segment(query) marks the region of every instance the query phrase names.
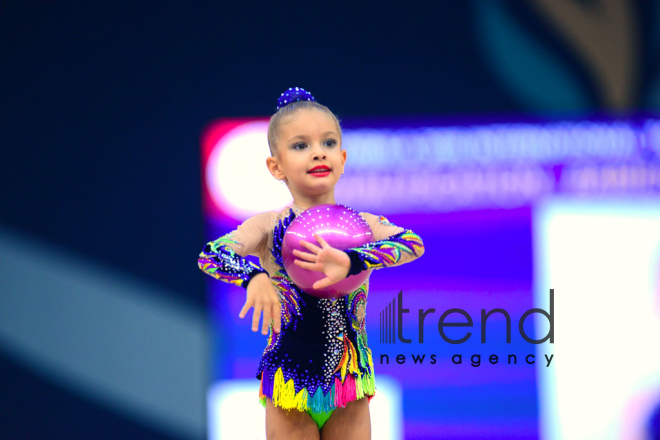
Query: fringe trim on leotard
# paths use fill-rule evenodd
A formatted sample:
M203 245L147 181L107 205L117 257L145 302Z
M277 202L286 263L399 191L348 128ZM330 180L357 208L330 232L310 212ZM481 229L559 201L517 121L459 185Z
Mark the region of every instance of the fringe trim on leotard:
M339 407L345 407L348 402L366 397L370 400L375 394L376 389L373 374L364 373L355 375L349 373L343 382L336 376L334 382L330 390L325 394L320 386L311 396L306 388L302 388L297 394L295 390L294 378L289 379L285 384L282 368L278 368L272 381L268 377L267 370L263 370L259 393L261 403L265 408L267 396L271 398L273 405L286 409L296 409L300 411L311 410L315 412L327 412Z

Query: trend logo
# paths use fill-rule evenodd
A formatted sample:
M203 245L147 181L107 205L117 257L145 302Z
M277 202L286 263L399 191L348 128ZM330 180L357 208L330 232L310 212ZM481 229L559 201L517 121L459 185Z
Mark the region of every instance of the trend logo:
M549 312L539 308L533 308L526 311L521 317L518 325L520 334L525 341L532 344L540 344L547 341L554 344L554 289L550 289ZM380 342L387 344L394 343L398 340L407 344L412 343L412 339L405 338L403 334L403 317L411 311L403 306L403 292L402 291L380 312ZM458 308L452 308L445 311L440 317L438 323L438 331L443 340L451 344L461 344L467 341L473 334L468 331L465 336L459 339L449 338L445 333L445 327L473 327L472 317L465 310ZM549 330L546 336L538 340L530 338L526 333L524 327L524 321L533 313L540 313L547 317L549 322ZM511 318L508 312L500 307L486 312L486 308L481 310L481 342L486 343L486 324L488 317L495 313L501 313L506 318L506 342L511 343ZM424 343L424 322L428 314L432 314L436 312L436 308L419 309L418 343ZM446 318L452 313L458 313L465 317L467 322L445 322Z

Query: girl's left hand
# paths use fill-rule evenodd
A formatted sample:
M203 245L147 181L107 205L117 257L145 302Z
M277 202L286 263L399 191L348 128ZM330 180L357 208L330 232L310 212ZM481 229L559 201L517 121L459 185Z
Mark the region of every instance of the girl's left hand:
M321 244L321 248L307 241L300 240L301 245L313 253L307 253L294 249L292 254L307 261L297 259L293 260L295 264L306 269L323 272L327 277L314 283L312 287L315 289L320 289L333 284L347 277L351 264L349 256L343 251L332 247L321 237L314 232L313 237Z

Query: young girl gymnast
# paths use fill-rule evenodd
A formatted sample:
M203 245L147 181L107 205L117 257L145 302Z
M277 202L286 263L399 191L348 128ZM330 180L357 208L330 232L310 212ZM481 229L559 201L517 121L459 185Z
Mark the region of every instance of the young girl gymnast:
M376 392L372 354L367 344L365 322L368 279L355 291L338 299L319 298L303 291L287 275L282 258L282 240L288 226L302 211L321 204L335 204L334 188L344 171L347 154L341 144L342 134L338 119L328 108L316 102L313 96L302 88L290 88L278 98L277 112L271 117L268 129L268 142L271 154L266 163L270 173L290 190L294 202L279 212L271 211L255 215L227 234L206 244L198 259L199 268L210 276L247 289L247 299L239 315L241 319L253 307L252 330L258 331L260 318L263 313L262 333L269 336L255 377L260 381L259 400L266 410L266 431L268 439L370 439L369 403ZM394 225L384 217L365 212L359 212L371 228L374 241L356 248L334 249L320 236L314 234L317 244L301 240L302 246L310 252L294 251L296 265L324 273L325 277L314 284L313 289L319 289L362 271L397 266L411 261L424 254L424 246L420 237L412 231ZM260 265L254 264L243 257L257 255Z

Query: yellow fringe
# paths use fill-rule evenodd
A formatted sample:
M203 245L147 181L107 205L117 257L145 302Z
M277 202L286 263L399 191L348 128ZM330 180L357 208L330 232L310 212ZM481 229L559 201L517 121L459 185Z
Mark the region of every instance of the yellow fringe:
M304 411L308 409L307 401L308 401L308 391L304 388L299 391L296 395L295 390L295 385L293 379L289 379L285 384L282 369L279 367L275 374L274 381L273 396L272 401L275 406L279 406L285 409L292 409L294 408L301 411Z
M356 398L356 399L360 399L360 398L364 397L363 389L362 384L362 377L361 375L355 380Z
M294 402L295 408L299 410L300 411L304 411L308 409L308 404L307 406L308 398L308 393L306 389L302 388L300 392L295 396Z
M296 395L294 382L291 378L285 384L282 369L278 368L275 374L272 401L274 405L286 409L296 409L300 411L305 411L311 407L307 404L311 398L306 388L302 388ZM356 400L375 393L375 382L373 374L368 374L357 371L358 376L355 380L356 394Z

